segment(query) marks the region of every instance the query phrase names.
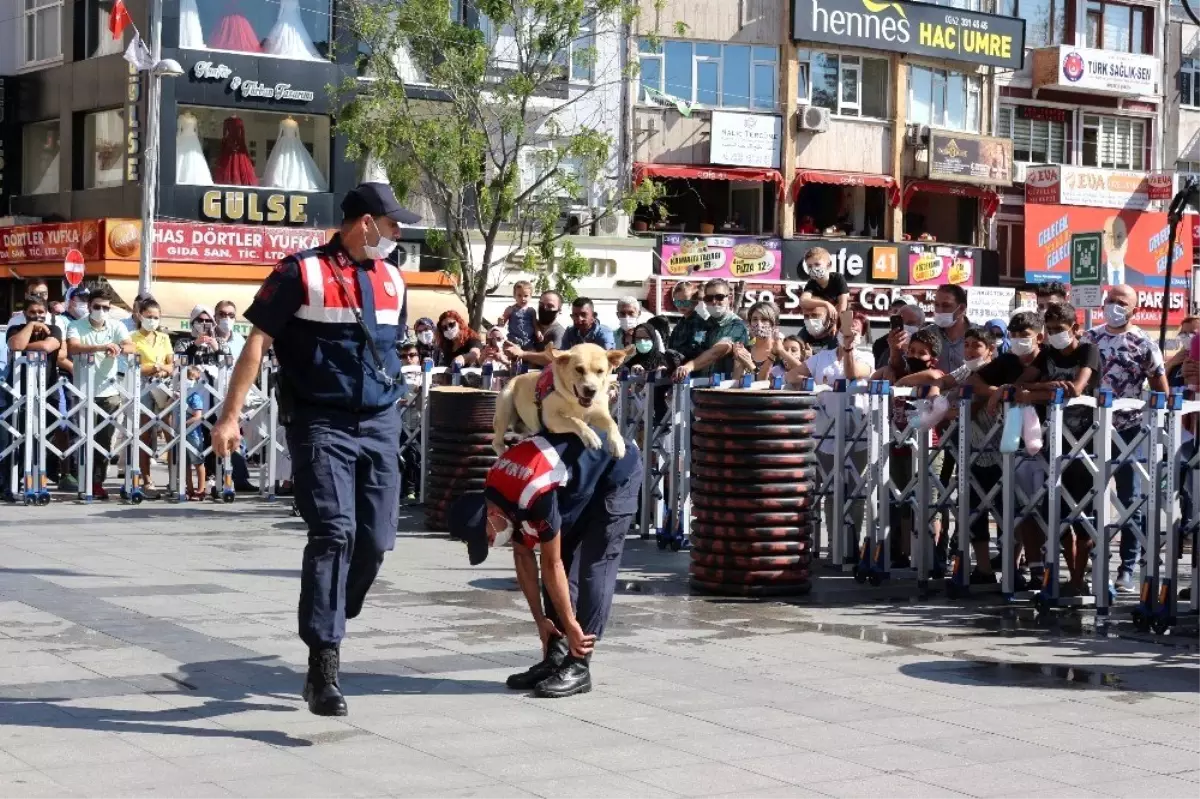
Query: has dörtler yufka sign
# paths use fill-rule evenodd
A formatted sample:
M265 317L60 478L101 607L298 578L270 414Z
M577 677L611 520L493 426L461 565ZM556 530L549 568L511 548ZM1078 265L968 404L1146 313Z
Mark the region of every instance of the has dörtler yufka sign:
M863 47L1014 69L1023 68L1025 23L1022 19L992 15L945 6L894 0L795 0L792 37L794 41Z

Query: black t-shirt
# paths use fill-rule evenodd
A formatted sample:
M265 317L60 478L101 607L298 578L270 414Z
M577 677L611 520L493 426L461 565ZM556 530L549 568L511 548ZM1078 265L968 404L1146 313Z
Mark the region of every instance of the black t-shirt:
M815 297L823 299L836 306L841 295L849 293L849 285L842 274L835 272L831 272L826 285L822 287L815 279L810 279L805 285L802 293L810 293Z
M1071 353L1065 353L1051 347L1043 347L1031 365L1039 370L1038 382L1076 381L1082 368L1090 369L1091 373L1083 394L1090 397L1098 388L1101 380L1099 348L1093 342L1080 342ZM1077 435L1083 432L1092 424L1094 413L1092 409L1087 407L1069 407L1064 410L1064 423L1073 434Z
M1019 357L1011 353L1007 353L999 356L980 369L977 373L978 377L989 386L997 387L1015 383L1023 373L1026 367L1022 364Z
M837 348L837 339L836 334L832 334L818 338L811 335L807 329L802 329L798 335L800 339L810 346L814 353L824 350Z
M58 363L59 349L47 354L47 363L46 386L50 386L57 382L59 375ZM62 330L56 325L47 325L49 334L34 334L30 339L30 343L36 343L44 340L49 337L57 340L61 348L65 343L65 337ZM30 323L26 322L8 328L6 334L6 341L11 342L15 335L24 329Z
M889 344L887 335L883 335L872 344L872 351L875 362L875 369L882 369L888 365L890 358Z
M451 367L455 359L460 356L464 356L472 350L482 350L482 344L480 340L472 337L467 339L459 346L451 350L444 346L441 349L442 361L437 365Z

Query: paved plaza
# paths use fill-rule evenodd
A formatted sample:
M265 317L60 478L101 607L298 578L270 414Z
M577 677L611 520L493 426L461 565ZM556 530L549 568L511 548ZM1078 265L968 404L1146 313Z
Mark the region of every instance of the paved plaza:
M686 591L686 557L631 539L612 625L594 660L594 692L565 700L542 700L504 689L504 676L538 658L536 635L505 552L472 569L460 544L421 531L420 517L404 517L400 539L343 648L343 683L351 710L347 719L314 718L299 701L306 651L293 630L304 529L285 506L245 501L231 506L152 503L0 508L0 796L533 796L1194 797L1200 794L1200 672L1195 639L1167 641L1120 635L1100 640L1067 624L1054 633L1001 619L980 604L916 603L898 595L848 589L834 606L691 598Z

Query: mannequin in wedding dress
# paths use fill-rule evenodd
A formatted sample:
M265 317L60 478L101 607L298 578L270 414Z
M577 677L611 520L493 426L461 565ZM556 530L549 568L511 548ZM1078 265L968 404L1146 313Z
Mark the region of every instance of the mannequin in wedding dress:
M312 192L323 192L327 190L327 183L300 138L298 123L289 116L280 123L278 140L270 155L263 174L262 185L275 187L289 191Z
M180 48L197 49L206 49L201 22L196 0L181 0L179 12L180 13L179 44Z
M306 28L301 13L298 0L280 0L279 13L274 26L264 41L264 52L274 55L298 60L324 60L317 50Z
M186 112L180 115L178 124L176 154L176 184L181 185L195 185L212 186L213 181L210 169L204 154L197 130L198 123L195 116Z

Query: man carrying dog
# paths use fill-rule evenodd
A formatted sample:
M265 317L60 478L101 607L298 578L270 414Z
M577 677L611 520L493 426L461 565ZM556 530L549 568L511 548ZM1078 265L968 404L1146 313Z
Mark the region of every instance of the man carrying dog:
M588 449L576 434L541 433L509 448L489 470L484 491L465 494L451 506L448 519L451 535L466 541L472 566L487 558L490 547L512 543L518 581L536 623L543 650L543 659L528 670L508 677L506 685L514 690L534 690L539 697L558 698L591 691L590 661L595 642L602 634L611 609L625 539L637 510L643 470L640 450L628 439L624 456L618 459L609 454L604 432L595 430L603 442L600 449ZM540 558L534 557L534 548L540 545Z

